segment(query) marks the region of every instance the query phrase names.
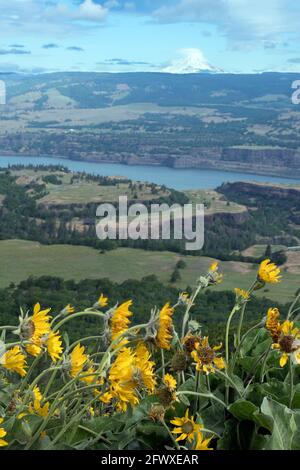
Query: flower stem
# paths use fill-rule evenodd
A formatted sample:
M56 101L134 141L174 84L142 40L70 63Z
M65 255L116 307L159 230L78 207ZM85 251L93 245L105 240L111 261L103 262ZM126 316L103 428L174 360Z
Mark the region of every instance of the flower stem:
M237 346L233 359L231 366L232 373L234 371L236 363L240 349L249 334L260 327L262 323L260 322L251 327L242 337L241 340Z
M5 326L0 326L0 330L8 330L10 331L17 330L18 327L14 326L7 325Z
M240 308L238 304L235 304L228 318L226 326L225 341L225 356L226 364L230 363L229 362L229 336L231 323L233 318L235 314L239 309Z
M246 311L247 302L244 302L241 313L238 326L237 333L237 347L240 343L241 341L241 333L244 320L245 311ZM257 278L253 283L248 291L247 290L250 299L251 294L252 294L257 283Z
M263 383L265 372L266 367L268 358L271 350L271 346L270 345L265 355L263 360L261 372L260 377L260 382Z
M178 443L171 432L164 420L161 421L163 425L167 431L171 439L177 450L181 449L180 448L179 444Z
M196 371L195 389L196 394L198 391L200 383L200 375L199 371ZM195 404L195 414L198 410L199 402L199 395L197 394Z
M238 389L236 385L233 380L229 377L227 373L226 374L221 371L222 370L216 369L215 368L216 373L217 373L223 377L226 381L226 387L228 391L228 382L232 387L235 391L236 391L240 398L242 398L242 394ZM228 393L226 393L227 398L228 397ZM227 401L228 403L228 398Z
M290 393L289 408L292 409L293 400L294 396L294 386L293 369L293 365L291 357L289 359L289 366L290 384Z
M193 305L195 300L199 293L202 288L202 286L203 285L199 284L189 301L185 314L183 319L182 328L182 338L184 338L185 334L186 327L189 319L189 314L191 309Z
M206 379L207 389L210 395L211 393L212 395L210 384L210 378L208 374L206 377ZM211 405L213 409L214 407L214 405L213 400L210 399Z
M294 300L289 309L287 317L287 319L288 321L294 312L294 308L300 299L300 291L299 293Z
M105 317L105 314L99 313L101 312L83 311L85 312L80 312L70 315L66 317L62 320L53 328L53 332L55 332L59 330L64 324L71 320L84 316L95 316L102 319Z
M29 380L29 378L31 374L35 368L39 361L43 355L43 353L41 353L34 359L26 375L22 381L21 384L20 389L20 393L23 391Z
M176 396L185 395L197 396L215 400L216 401L224 407L227 408L227 405L220 399L213 394L206 393L202 393L190 391L177 391Z
M164 351L165 350L161 349L161 357L162 369L162 373L164 377L165 374L165 364Z

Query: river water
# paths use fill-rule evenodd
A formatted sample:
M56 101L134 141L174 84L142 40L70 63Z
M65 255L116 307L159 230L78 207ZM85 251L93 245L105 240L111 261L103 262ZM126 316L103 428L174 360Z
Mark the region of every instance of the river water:
M88 173L106 176L123 176L133 180L151 182L179 190L194 189L203 189L216 188L225 182L246 181L250 181L276 183L296 183L300 184L300 180L280 177L275 177L244 173L234 172L228 172L220 170L186 169L175 169L167 167L151 166L142 165L132 166L117 164L76 161L63 158L39 157L0 156L0 167L8 167L9 165L20 164L26 165L30 164L39 165L61 164L73 171L84 171Z

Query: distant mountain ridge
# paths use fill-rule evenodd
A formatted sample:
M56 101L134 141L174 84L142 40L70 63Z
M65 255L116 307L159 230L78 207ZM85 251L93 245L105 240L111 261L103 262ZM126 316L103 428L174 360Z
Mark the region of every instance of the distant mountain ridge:
M64 156L72 159L142 164L167 165L179 168L193 167L238 170L268 174L300 176L300 107L292 103L292 83L300 77L295 73L269 73L240 75L217 73L178 74L162 73L104 73L66 72L37 75L2 75L7 91L7 104L0 107L0 153L8 155L41 155Z
M277 73L247 74L213 73L214 69L208 69L198 73L183 74L165 73L106 73L84 72L64 72L35 75L9 74L2 73L2 78L7 81L8 103L11 98L27 93L39 91L44 97L50 89L56 88L64 96L76 101L76 107L104 107L119 104L149 102L171 106L214 104L218 105L225 104L231 105L244 104L252 100L263 98L267 96L272 98L268 102L278 102L277 105L291 107L292 83L300 78L300 74L288 73ZM44 107L48 106L45 100ZM121 96L115 96L117 92Z

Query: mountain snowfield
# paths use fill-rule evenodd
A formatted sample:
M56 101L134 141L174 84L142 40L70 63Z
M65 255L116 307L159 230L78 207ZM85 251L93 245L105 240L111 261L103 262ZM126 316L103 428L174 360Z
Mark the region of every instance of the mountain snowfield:
M214 66L208 62L200 48L188 48L186 49L180 49L178 52L178 56L169 63L166 67L162 69L162 72L168 73L179 74L184 74L204 72L219 73L224 73L222 70Z

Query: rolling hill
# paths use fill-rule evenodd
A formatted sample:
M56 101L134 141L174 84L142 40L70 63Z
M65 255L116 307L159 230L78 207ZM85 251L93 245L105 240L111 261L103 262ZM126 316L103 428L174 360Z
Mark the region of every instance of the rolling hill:
M299 147L300 109L292 101L292 83L299 77L295 74L271 73L244 75L202 73L183 75L156 73L99 74L95 73L55 73L39 75L2 74L1 78L6 82L7 94L7 104L1 107L0 122L0 150L2 154L63 156L79 160L107 161L131 164L143 164L164 165L180 168L193 167L231 170L300 177L300 152Z

